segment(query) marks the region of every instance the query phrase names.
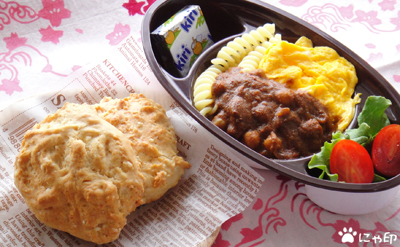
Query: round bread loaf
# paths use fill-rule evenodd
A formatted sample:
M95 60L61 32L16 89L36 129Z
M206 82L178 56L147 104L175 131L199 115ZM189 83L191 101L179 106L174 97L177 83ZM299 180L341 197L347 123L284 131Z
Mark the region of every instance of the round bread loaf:
M100 116L110 123L126 135L132 143L140 165L140 170L144 178L144 186L143 203L148 203L158 199L170 189L176 185L186 169L190 168L190 164L178 155L177 146L177 141L174 129L169 120L163 107L155 102L147 98L142 94L133 94L123 99L112 99L108 97L104 98L100 103L94 106Z
M99 116L92 106L66 103L63 108L48 116L31 130L26 133L20 152L16 159L14 176L16 185L29 207L40 221L49 226L69 233L82 239L100 244L110 242L118 238L120 232L126 223L126 216L133 211L142 203L143 187L143 177L140 172L140 166L131 143L124 134Z

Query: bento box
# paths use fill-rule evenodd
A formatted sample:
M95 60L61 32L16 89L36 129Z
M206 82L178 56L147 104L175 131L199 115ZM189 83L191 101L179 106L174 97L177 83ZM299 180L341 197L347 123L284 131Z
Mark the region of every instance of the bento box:
M268 158L243 144L217 126L194 106L193 88L196 80L211 64L211 60L216 57L218 52L229 42L267 23L275 23L276 33L280 34L283 40L294 42L302 36L309 38L315 46L325 46L331 48L354 65L358 78L358 82L354 90L354 95L362 93L361 101L355 107L355 116L346 128L351 129L357 127L357 117L360 113L368 96L373 95L382 96L391 101L391 105L384 111L392 124L400 124L400 97L397 91L371 66L351 50L324 32L302 20L282 10L263 2L252 0L215 0L211 1L181 0L158 0L150 7L145 16L142 25L142 40L146 57L156 77L168 92L181 106L189 114L208 131L242 156L253 168L268 169L305 184L307 195L312 201L329 211L341 214L365 214L376 211L388 204L400 188L400 174L380 182L358 184L337 182L321 179L307 167L312 155L291 159L280 159ZM152 32L188 5L195 5L200 7L210 34L211 45L195 58L186 74L179 73L171 64L173 55L169 58L159 54L160 47L152 38Z

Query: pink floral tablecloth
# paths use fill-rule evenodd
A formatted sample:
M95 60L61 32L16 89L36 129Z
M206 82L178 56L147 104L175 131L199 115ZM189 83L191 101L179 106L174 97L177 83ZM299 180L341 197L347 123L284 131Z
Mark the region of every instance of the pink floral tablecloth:
M12 103L44 91L49 91L57 87L58 81L96 58L119 43L131 33L139 33L143 16L154 0L79 1L50 0L0 1L0 110ZM258 170L266 181L254 202L243 212L224 223L213 247L245 246L400 246L400 192L391 203L377 212L361 216L348 216L336 215L319 208L305 196L304 185L288 179L268 170ZM400 0L366 0L360 1L338 0L334 1L322 0L263 0L307 21L331 35L357 53L381 73L396 89L400 91Z

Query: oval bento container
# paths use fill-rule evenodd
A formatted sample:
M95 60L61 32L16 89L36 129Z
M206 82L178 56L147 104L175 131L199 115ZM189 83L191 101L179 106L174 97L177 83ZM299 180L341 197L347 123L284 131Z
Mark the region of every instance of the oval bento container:
M153 3L146 13L142 25L142 40L145 54L150 66L158 80L173 98L198 122L206 129L242 156L249 165L255 168L269 169L299 182L304 183L307 195L314 203L331 212L347 215L354 215L371 213L382 208L390 202L400 188L400 175L381 182L366 184L340 183L316 178L307 167L310 157L288 160L269 159L252 150L241 143L216 126L193 106L192 99L192 88L197 77L207 68L211 65L210 60L216 57L217 52L228 42L267 23L276 23L276 32L281 34L284 41L295 42L300 36L305 36L312 40L314 46L327 46L334 49L355 66L359 81L355 89L355 93L362 93L362 102L356 106L356 116L348 128L352 128L357 125L356 118L369 95L382 95L393 103L385 112L392 123L400 124L400 97L398 93L377 71L351 50L314 26L284 11L273 6L259 1L231 0L160 0ZM181 77L177 76L176 72L164 66L156 52L156 48L149 34L173 15L187 5L199 5L202 11L211 34L215 43L199 56L186 76Z

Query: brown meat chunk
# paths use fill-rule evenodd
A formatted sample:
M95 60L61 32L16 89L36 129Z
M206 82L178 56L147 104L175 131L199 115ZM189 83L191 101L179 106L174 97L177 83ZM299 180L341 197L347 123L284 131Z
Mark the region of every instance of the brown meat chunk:
M270 158L289 159L307 156L319 151L325 141L331 140L332 132L337 129L336 120L331 117L327 109L316 99L306 92L299 90L292 90L277 82L266 78L262 70L258 70L248 73L242 73L240 68L231 68L218 76L212 87L212 93L218 108L212 120L220 128L249 147Z

